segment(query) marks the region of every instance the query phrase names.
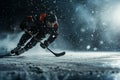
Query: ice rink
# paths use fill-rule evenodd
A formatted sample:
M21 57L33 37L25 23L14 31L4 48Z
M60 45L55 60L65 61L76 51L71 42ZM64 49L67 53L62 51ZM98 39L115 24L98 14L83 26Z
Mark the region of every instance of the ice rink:
M23 54L19 56L15 56L11 57L0 58L0 80L39 80L120 80L120 73L119 75L120 69L120 52L74 52L66 51L66 55L61 57L56 57L51 53L47 51L45 52L39 52L35 53L31 51Z

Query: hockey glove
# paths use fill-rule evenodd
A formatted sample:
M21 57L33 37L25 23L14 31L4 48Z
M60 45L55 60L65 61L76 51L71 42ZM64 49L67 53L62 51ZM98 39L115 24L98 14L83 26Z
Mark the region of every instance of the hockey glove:
M45 41L43 42L45 43L41 43L40 46L44 49L48 47L49 46L49 42Z

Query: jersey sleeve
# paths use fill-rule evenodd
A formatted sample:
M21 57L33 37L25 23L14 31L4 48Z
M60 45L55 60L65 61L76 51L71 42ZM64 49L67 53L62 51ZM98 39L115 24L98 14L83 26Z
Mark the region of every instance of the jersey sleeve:
M53 26L52 32L47 40L48 43L52 43L57 37L58 35L57 29L58 31L58 23L56 22Z

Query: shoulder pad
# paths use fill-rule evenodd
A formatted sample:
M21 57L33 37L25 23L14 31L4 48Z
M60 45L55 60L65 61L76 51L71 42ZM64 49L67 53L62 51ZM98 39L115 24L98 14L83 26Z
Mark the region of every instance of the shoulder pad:
M42 22L44 22L47 15L46 13L41 13L43 14L40 14L39 20Z

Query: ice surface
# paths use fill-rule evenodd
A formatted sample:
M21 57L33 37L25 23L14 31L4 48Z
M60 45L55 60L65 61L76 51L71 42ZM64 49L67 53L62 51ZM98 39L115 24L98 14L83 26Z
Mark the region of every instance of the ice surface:
M47 51L33 51L31 50L19 56L13 57L0 58L0 80L102 80L119 80L118 75L119 77L119 72L120 68L119 63L120 65L120 54L117 52L74 52L66 51L67 54L65 56L59 57L55 57L54 55Z

